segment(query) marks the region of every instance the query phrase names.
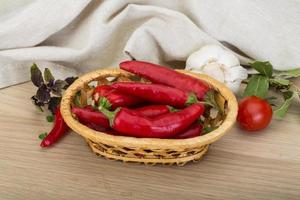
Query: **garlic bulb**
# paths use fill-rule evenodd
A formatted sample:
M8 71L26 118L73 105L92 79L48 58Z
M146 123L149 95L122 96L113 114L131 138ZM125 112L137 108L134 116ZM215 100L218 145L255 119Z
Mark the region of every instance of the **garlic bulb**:
M197 73L201 73L209 75L221 82L226 84L233 92L237 93L241 84L242 80L246 79L248 75L247 70L242 67L238 59L234 54L229 51L224 49L219 46L215 45L206 45L199 50L191 54L188 58L186 62L186 69Z

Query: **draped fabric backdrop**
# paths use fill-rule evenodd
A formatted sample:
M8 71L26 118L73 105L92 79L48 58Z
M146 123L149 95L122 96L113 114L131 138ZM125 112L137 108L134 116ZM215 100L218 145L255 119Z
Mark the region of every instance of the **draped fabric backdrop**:
M185 67L185 61L189 54L206 44L230 44L237 47L249 56L258 60L268 60L272 62L276 69L288 69L300 67L300 3L296 0L230 0L226 1L212 0L126 0L109 0L105 1L91 0L1 0L0 5L0 88L19 83L29 80L29 67L33 61L39 64L40 68L49 67L57 77L63 77L73 74L77 74L104 67L117 67L119 62L130 58L123 52L127 51L137 59L149 61L175 67ZM247 58L239 57L243 62L247 62Z

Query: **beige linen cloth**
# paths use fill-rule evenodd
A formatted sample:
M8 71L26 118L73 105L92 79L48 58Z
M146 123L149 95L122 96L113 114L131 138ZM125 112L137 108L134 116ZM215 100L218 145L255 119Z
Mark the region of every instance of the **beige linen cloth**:
M19 83L29 80L29 67L33 61L38 63L42 67L50 67L58 77L66 76L105 67L117 67L120 61L130 59L124 52L127 51L138 60L144 60L176 67L185 67L185 61L189 54L206 44L212 43L221 45L225 42L237 47L251 57L258 60L268 60L272 62L276 69L290 69L300 66L300 2L296 0L201 0L114 0L101 1L91 0L0 0L0 88ZM245 63L245 59L240 59Z

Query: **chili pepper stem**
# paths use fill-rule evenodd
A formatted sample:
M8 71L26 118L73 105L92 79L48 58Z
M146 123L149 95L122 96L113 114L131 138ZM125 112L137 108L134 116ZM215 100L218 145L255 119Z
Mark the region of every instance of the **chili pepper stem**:
M168 105L169 106L167 106L170 112L176 112L180 110L173 107Z
M105 108L105 107L100 106L99 105L98 110L101 112L108 118L110 126L113 127L114 123L114 119L116 115L120 110L122 108L118 108L114 111L110 111Z
M193 93L190 93L188 96L188 98L186 102L185 103L186 106L193 104L198 102L197 96Z
M211 106L211 107L215 107L215 106L214 104L207 101L198 101L197 97L194 93L190 93L188 97L188 99L186 103L185 104L186 106L196 103L200 103ZM175 108L170 108L171 113L172 112L176 111L177 110ZM176 110L172 110L174 109L175 109Z
M101 107L108 109L110 109L112 105L106 97L101 97L99 100L98 105Z
M198 103L203 103L201 104L212 106L210 107L215 107L215 105L209 102L203 101L198 101Z

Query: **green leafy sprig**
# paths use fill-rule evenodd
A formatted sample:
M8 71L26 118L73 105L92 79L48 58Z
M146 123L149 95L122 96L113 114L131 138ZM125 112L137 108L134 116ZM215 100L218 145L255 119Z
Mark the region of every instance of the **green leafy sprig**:
M279 71L274 70L272 64L269 62L254 61L256 62L250 63L250 66L258 72L257 74L252 74L246 81L247 85L244 91L243 96L252 96L252 95L260 97L264 99L275 99L275 97L269 97L267 92L271 89L280 94L281 94L283 100L280 105L276 105L272 103L275 116L281 118L285 116L292 102L292 99L297 96L300 96L300 88L295 85L292 80L294 78L300 77L300 68L294 69L293 70Z
M46 132L42 133L37 137L41 140L45 140L43 139L49 134Z
M32 100L39 110L44 111L44 107L47 106L48 109L54 114L55 111L61 100L62 95L63 91L77 79L77 77L69 77L64 80L60 80L60 79L55 80L55 79L51 72L48 68L45 68L43 76L41 71L35 63L31 66L31 80L34 85L38 88L35 95L31 97ZM47 120L51 122L51 119Z

